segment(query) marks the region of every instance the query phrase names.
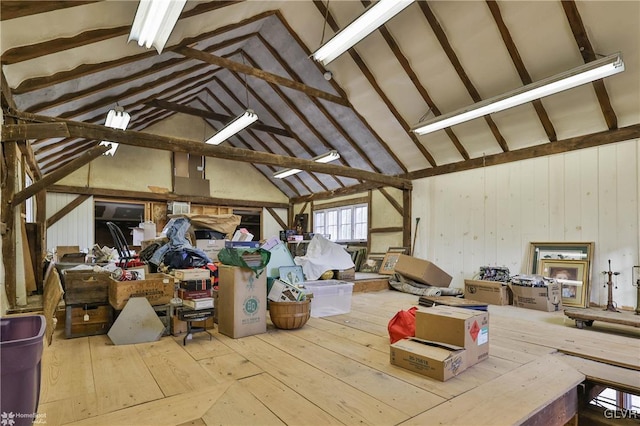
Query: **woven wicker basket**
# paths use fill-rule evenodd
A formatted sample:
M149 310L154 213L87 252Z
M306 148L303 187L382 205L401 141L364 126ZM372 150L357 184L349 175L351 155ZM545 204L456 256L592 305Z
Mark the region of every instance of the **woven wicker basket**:
M295 329L300 328L306 324L310 316L310 305L311 299L306 299L308 300L297 302L269 302L269 311L271 320L275 327L282 329Z

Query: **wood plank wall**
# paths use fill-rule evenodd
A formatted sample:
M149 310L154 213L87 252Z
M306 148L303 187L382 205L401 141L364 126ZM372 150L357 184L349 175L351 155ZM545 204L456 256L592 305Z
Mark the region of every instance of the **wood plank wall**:
M93 246L94 238L94 204L93 197L90 197L81 204L47 229L47 250L51 250L58 246L79 246L81 250L89 249ZM46 206L48 218L76 198L77 194L47 193Z
M527 271L528 248L531 241L595 241L595 250L591 274L590 302L602 305L607 302L607 289L603 287L606 281L601 272L608 269L607 260L612 259L612 270L620 272L613 300L620 306L636 308L636 288L631 286L632 265L639 265L640 225L639 192L640 141L635 140L590 149L414 181L413 202L413 217L421 217L415 256L430 260L455 277L451 286L463 287L463 279L472 277L484 265L505 265L513 274Z

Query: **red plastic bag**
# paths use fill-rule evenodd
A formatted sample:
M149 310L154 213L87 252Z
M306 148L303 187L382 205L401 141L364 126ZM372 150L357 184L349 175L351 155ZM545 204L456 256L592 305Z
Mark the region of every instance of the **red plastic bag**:
M390 343L394 343L397 341L407 337L415 337L415 311L419 308L413 307L405 311L403 310L396 313L390 321L388 325L388 330L390 338Z

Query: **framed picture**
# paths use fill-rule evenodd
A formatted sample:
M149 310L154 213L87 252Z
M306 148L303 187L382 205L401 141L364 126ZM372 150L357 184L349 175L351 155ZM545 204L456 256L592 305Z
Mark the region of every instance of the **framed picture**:
M593 252L593 242L532 242L530 245L528 266L530 274L541 274L540 270L541 266L540 262L543 260L579 260L588 262L588 267L591 263ZM588 270L586 275L589 276Z
M587 307L589 304L589 299L588 262L581 260L567 260L541 259L541 274L546 277L555 278L561 285L561 290L562 302L564 306L579 307Z
M370 254L367 258L361 265L359 272L378 273L383 262L384 254Z
M387 252L383 258L382 263L378 272L380 274L384 274L389 275L394 274L395 266L399 258L402 253L398 252Z

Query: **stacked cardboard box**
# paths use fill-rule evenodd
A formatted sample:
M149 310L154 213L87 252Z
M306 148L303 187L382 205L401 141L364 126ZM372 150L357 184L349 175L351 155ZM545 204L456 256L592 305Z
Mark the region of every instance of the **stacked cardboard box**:
M442 305L428 308L422 308L416 311L416 322L415 337L403 339L391 345L391 363L438 380L445 381L456 376L471 366L488 358L489 350L489 321L488 312L453 307Z

